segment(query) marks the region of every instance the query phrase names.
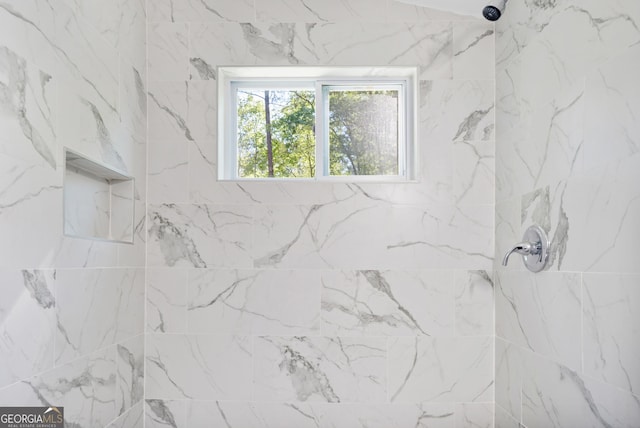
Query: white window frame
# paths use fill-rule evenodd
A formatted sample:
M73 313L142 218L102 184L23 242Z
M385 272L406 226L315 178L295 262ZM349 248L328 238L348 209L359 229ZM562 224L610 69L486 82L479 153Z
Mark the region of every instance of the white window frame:
M416 148L417 106L416 87L417 71L415 67L218 67L218 179L233 181L327 181L350 182L372 181L385 182L410 181L415 180L417 152ZM237 164L238 149L237 138L237 91L242 88L279 89L304 89L315 90L316 160L315 177L305 178L286 177L264 178L238 177ZM328 127L329 108L328 97L329 90L337 88L347 90L351 88L358 90L378 90L386 88L397 90L399 94L398 123L398 175L343 175L338 176L329 174L329 141L325 131Z

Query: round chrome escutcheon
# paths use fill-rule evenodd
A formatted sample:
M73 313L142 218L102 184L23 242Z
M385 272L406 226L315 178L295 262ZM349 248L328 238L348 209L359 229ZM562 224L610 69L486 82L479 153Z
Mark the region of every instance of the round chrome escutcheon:
M523 241L530 242L536 245L539 250L538 254L523 255L523 261L528 270L535 272L541 272L545 267L548 260L548 252L550 244L547 236L544 230L538 226L533 225L526 230L523 236Z

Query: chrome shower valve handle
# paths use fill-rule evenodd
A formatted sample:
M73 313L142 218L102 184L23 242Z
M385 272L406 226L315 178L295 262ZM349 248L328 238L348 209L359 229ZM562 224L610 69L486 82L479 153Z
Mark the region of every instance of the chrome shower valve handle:
M533 254L533 251L535 251L535 248L533 244L529 242L522 242L517 244L509 251L505 255L502 262L503 266L507 266L509 258L514 252L522 255L526 255Z
M523 241L517 244L505 254L502 262L503 266L507 266L510 257L513 253L517 253L523 255L523 260L526 267L533 272L539 272L545 268L548 257L548 252L549 244L545 231L538 226L531 226L524 232Z

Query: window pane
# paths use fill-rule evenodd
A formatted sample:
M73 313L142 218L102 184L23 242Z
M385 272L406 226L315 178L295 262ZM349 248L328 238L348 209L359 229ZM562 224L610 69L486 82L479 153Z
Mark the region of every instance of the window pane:
M237 109L238 177L245 178L284 177L313 177L315 173L315 91L289 89L239 88L237 92Z
M345 90L332 88L329 92L329 169L330 175L399 175L398 162L399 90L360 90L352 88Z

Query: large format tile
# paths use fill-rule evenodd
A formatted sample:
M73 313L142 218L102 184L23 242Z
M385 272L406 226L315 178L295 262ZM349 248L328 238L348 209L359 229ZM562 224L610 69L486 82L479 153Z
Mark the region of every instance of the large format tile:
M445 207L442 217L438 219L439 227L438 233L439 249L445 249L449 253L444 265L457 269L491 270L493 266L494 250L494 221L495 210L493 205L460 205L458 206Z
M163 428L168 426L175 428L183 428L187 427L187 416L186 412L187 400L174 400L146 399L144 408L145 414L145 426L148 428Z
M144 427L144 418L143 405L140 401L125 413L109 424L107 428L140 428Z
M158 399L205 399L249 400L251 396L252 357L253 353L251 339L246 337L166 334L146 334L146 383L145 396L149 406L149 400Z
M510 64L526 47L531 41L542 33L549 23L557 13L557 9L546 4L534 3L517 2L509 4L508 19L501 19L495 22L496 32L496 68L502 69ZM563 6L568 2L565 0L560 0L556 5Z
M523 411L522 420L525 426L532 428L554 426L598 426L635 427L640 419L640 401L637 397L606 384L585 377L563 365L552 362L527 351L524 356L523 385Z
M604 169L592 172L586 177L568 181L562 196L562 202L559 212L559 217L564 216L566 224L559 223L559 228L564 225L569 230L565 244L566 252L562 269L589 272L619 272L640 273L640 266L637 262L637 236L640 236L640 222L636 221L640 214L640 153Z
M149 205L149 227L148 262L149 266L226 267L250 267L252 263L250 253L251 248L252 208L239 206L199 205L186 205L164 204L162 205Z
M389 400L396 403L445 402L488 402L493 396L493 340L489 337L450 338L406 337L390 339L389 348Z
M406 23L419 22L423 23L433 21L469 21L469 16L455 13L434 8L425 7L419 0L390 0L387 12L387 20L391 22L401 22Z
M589 75L586 81L584 128L584 169L588 171L608 163L613 163L640 153L640 127L636 119L640 111L640 83L632 71L640 66L640 47L634 47Z
M522 372L523 368L522 357L522 352L518 346L497 337L496 339L495 358L495 405L508 412L510 416L520 420L522 407Z
M490 141L484 141L480 142L456 142L453 146L454 165L453 176L453 197L455 202L459 204L493 204L495 199L494 191L495 187L495 144Z
M166 333L186 333L187 311L187 295L188 269L166 268L148 268L147 272L146 291L146 328L147 332Z
M308 206L286 206L264 205L256 207L254 226L254 266L259 267L276 266L283 267L363 269L427 269L460 268L490 269L492 264L493 240L492 232L493 216L493 206L485 205L460 207L433 205L427 207L406 205L391 206L378 200L362 199L359 194L335 202Z
M104 38L108 43L120 53L122 59L140 70L146 70L147 51L146 36L146 2L139 0L116 0L108 2L83 2L73 1L73 5L82 7L80 12Z
M189 271L187 321L189 333L205 333L250 335L312 335L320 332L320 309L321 275L320 271L310 270L264 270L194 269Z
M456 428L494 428L494 403L459 403L455 405Z
M453 282L453 274L449 271L371 271L328 271L322 273L322 334L330 336L376 336L421 335L436 336L453 334L453 294L451 290Z
M452 268L450 247L441 242L441 230L450 213L449 206L433 205L419 206L395 204L385 209L383 219L374 218L367 233L376 235L382 239L382 247L376 258L371 257L371 262L367 269L439 269ZM380 232L380 226L384 224L384 228ZM366 248L374 248L372 245Z
M252 22L255 18L254 2L250 0L242 0L234 2L230 2L226 0L187 0L177 2L173 0L155 0L148 4L148 18L150 22Z
M214 201L215 203L267 205L299 205L303 206L322 205L339 201L367 193L366 183L359 184L319 182L313 183L313 192L309 191L310 183L296 180L284 180L266 181L262 180L230 181L218 181L215 147L207 143L212 138L206 138L191 145L190 161L191 177L202 179L204 183L191 183L191 195L194 200ZM385 191L383 186L376 184L373 188L386 195L391 191ZM215 185L206 185L207 177L213 178ZM194 118L193 121L202 123L201 118ZM395 183L393 189L399 189ZM190 89L194 83L190 82ZM377 193L374 198L378 198Z
M55 310L55 271L37 270L8 270L0 272L0 281L3 291L3 298L0 303L0 358L3 362L0 368L0 387L8 385L17 381L52 368L54 364Z
M148 202L153 204L168 203L189 203L189 195L188 191L189 185L189 144L181 138L175 141L155 141L148 157ZM213 183L208 183L210 187Z
M454 428L455 418L459 418L459 426L484 426L487 419L487 406L483 404L468 404L456 406L454 415L454 405L449 403L401 404L308 403L237 402L220 401L216 402L200 401L190 401L188 405L187 418L187 425L193 427L208 426L209 424L235 426L246 428L292 427L327 428L347 427L352 428L402 428L410 426L415 427Z
M256 338L254 346L254 401L285 401L338 403L342 402L381 403L386 402L386 338L351 338L297 337L287 338L266 336Z
M189 27L187 23L150 23L148 30L149 39L148 48L148 76L150 81L181 81L188 80L189 76Z
M142 403L144 392L144 336L140 335L115 346L117 351L116 360L117 377L116 386L116 408L118 415L122 415L138 405Z
M331 404L313 404L314 413L320 416L320 426L328 428L346 427L353 428L392 428L415 427L452 428L456 425L457 410L452 403L422 403L418 404L382 404L378 405L368 404L343 404L339 405Z
M118 108L120 119L124 129L131 133L132 137L143 140L146 148L147 124L147 81L144 74L146 67L142 68L131 66L125 63L121 63L120 70L120 75L119 96L120 102ZM145 163L142 166L146 167L146 150L138 160ZM137 193L144 194L144 189L139 188ZM138 179L144 181L144 177L140 177L134 173ZM137 171L142 168L130 168Z
M374 202L359 205L350 200L310 206L260 205L255 207L253 256L255 267L318 268L360 266L375 265L380 259L384 238L371 232L384 222L387 210Z
M59 98L59 141L64 142L64 146L80 153L84 156L101 162L127 175L132 175L133 171L128 170L136 167L141 180L145 170L140 168L139 161L134 163L129 151L131 146L139 143L144 150L144 144L141 137L136 141L124 127L117 109L117 103L113 106L94 93L93 85L83 82L81 84L65 83L60 85L60 91L66 95ZM140 153L144 159L144 152Z
M523 426L511 415L499 406L496 405L495 410L495 428L522 428Z
M117 259L119 267L144 267L146 263L146 248L147 232L146 221L147 217L146 208L146 202L140 201L135 201L134 206L133 241L133 243L121 243L117 244Z
M495 254L494 265L496 270L521 270L524 268L521 262L510 258L510 261L506 267L502 265L503 257L514 245L522 240L521 223L520 212L521 214L521 198L515 198L499 202L495 206Z
M118 257L119 245L114 245L114 243L104 240L84 239L80 239L73 237L62 236L58 245L54 252L55 258L54 264L59 268L102 268L108 266L117 266L118 262ZM144 265L143 263L137 266Z
M623 389L637 394L640 389L640 366L637 359L640 352L640 275L585 274L583 278L583 361L585 374L609 383Z
M541 33L533 35L523 50L506 65L505 70L512 79L520 108L520 116L524 118L549 102L556 94L561 93L595 68L624 51L630 46L640 41L640 37L633 19L625 19L624 16L630 17L629 12L637 7L626 1L623 7L611 7L619 11L618 17L614 19L613 10L608 10L595 2L588 4L577 3L566 7L561 4L538 15L539 18L547 17L547 22L542 22ZM573 29L567 32L567 28ZM570 2L564 1L565 5Z
M118 53L95 29L73 11L64 7L59 2L56 10L56 22L55 46L58 57L58 70L59 76L70 85L81 85L86 87L92 98L99 99L112 111L117 110L118 96L118 70L119 66Z
M10 385L0 392L2 405L63 405L68 426L141 426L142 420L132 409L142 394L144 271L144 238L134 246L66 237L63 233L63 166L62 147L66 146L136 177L136 226L144 223L146 159L146 116L144 80L146 60L144 0L118 0L111 2L42 1L0 2L0 146L0 233L3 237L0 266L17 270L1 271L5 295L0 304L2 368L0 372L0 386ZM143 225L136 232L147 233Z
M491 80L436 80L432 82L426 82L421 88L421 106L425 107L421 114L420 138L429 138L430 140L451 142L474 141L492 141L494 137L495 120L494 89L495 83Z
M545 186L554 186L559 182L581 174L583 170L583 153L586 134L583 126L585 105L585 79L580 79L556 93L543 105L521 118L509 119L510 115L520 115L517 107L511 106L510 95L501 93L501 85L505 85L508 76L503 75L498 81L499 115L501 125L498 137L499 145L496 158L499 173L497 177L497 187L496 191L499 200L509 199Z
M320 25L285 22L271 24L253 23L232 24L228 23L193 24L190 39L190 62L192 66L192 75L201 77L210 73L221 65L347 65L351 66L381 64L419 67L419 74L422 79L450 79L452 75L452 28L449 22L435 22L428 25L418 24L393 24L371 25L359 23L329 22Z
M519 155L518 151L519 149L517 142L526 142L528 130L518 122L510 130L505 130L507 117L503 110L507 101L503 100L511 96L499 93L501 92L500 77L497 81L496 96L498 100L497 105L498 110L497 115L501 125L497 128L495 162L495 193L497 202L502 202L516 198L520 198L521 194L531 191L534 187L534 173L528 170L527 159Z
M313 0L309 1L293 0L265 0L256 3L256 17L257 21L276 22L317 22L321 23L334 22L364 22L369 21L382 22L386 19L387 2L383 0Z
M233 182L218 182L217 154L216 146L214 138L205 138L207 139L196 141L190 141L188 145L188 195L190 202L199 204L206 203L229 203L246 202L250 197L250 193L243 191L245 185Z
M65 422L73 426L105 426L117 417L116 406L116 350L114 345L33 377L26 379L0 390L0 401L6 406L48 406L52 405L64 407Z
M185 140L192 141L194 138L188 125L188 109L189 105L187 96L188 86L188 82L159 82L153 81L149 83L147 103L148 111L148 136L151 143L158 140L182 141Z
M178 401L147 400L147 426L201 427L211 423L250 428L285 427L313 427L334 428L338 427L361 428L403 428L409 426L443 428L474 426L489 426L493 417L490 406L484 403L466 403L455 406L449 403L399 404L375 404L293 403L210 401L192 400L187 402ZM184 410L186 404L186 423Z
M453 26L453 75L454 79L493 79L495 75L495 47L494 24L477 20L463 22L455 22Z
M187 426L191 427L210 426L234 426L250 428L285 427L313 428L319 426L319 414L307 403L277 403L255 402L240 402L218 401L214 402L202 401L189 401L187 405Z
M218 118L218 82L213 79L205 79L203 80L192 80L188 82L187 92L188 102L187 115L189 127L195 142L199 142L199 149L206 153L207 157L211 157L210 152L217 154ZM213 183L206 183L211 186ZM195 75L191 78L195 79Z
M1 2L0 7L0 40L2 40L2 46L15 53L40 69L46 70L49 75L53 74L57 68L57 57L55 41L55 26L57 18L55 10L48 5L44 4L38 0L27 0L19 2Z
M494 284L491 272L481 270L479 271L455 271L454 283L455 285L455 331L456 335L465 336L484 335L486 336L494 334Z
M59 80L52 75L52 71L43 69L36 66L19 53L7 47L2 43L0 47L0 70L2 74L1 84L3 91L0 101L0 124L3 130L3 134L0 138L0 153L28 161L46 164L54 170L58 164L56 141L58 112L56 96ZM7 178L3 173L3 180Z
M141 310L144 305L144 272L143 268L133 269L112 268L114 269L81 269L77 270L63 269L57 271L56 286L56 318L57 326L55 364L67 362L101 348L111 345L140 334L144 331L144 315Z
M504 339L561 362L575 370L581 366L580 342L581 322L581 278L579 274L569 273L539 273L535 275L528 271L498 272L496 284L496 334Z
M55 264L56 252L62 230L62 175L59 168L61 161L56 141L58 109L55 99L59 80L52 76L52 72L35 66L24 58L25 52L19 53L5 46L5 37L0 47L0 86L2 90L0 97L0 127L2 131L0 138L0 168L3 172L0 178L0 228L4 243L0 249L0 266L11 269L18 267L51 267ZM7 9L0 7L0 27L6 26L20 34L32 32L24 27L26 18L11 7L4 5ZM27 2L18 6L28 9L34 8L35 4ZM11 46L17 50L21 46Z

